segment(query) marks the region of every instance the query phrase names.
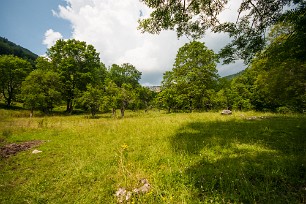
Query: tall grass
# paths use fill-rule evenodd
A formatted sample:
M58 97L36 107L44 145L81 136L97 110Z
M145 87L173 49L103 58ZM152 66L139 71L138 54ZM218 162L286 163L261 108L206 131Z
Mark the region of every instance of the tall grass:
M99 119L90 119L82 115L31 118L27 117L16 117L13 112L0 119L0 132L7 143L35 140L46 141L38 148L43 153L31 155L31 151L26 151L0 161L0 203L116 203L115 192L120 186L131 190L139 185L139 179L146 178L152 186L149 193L132 196L131 202L140 203L306 203L306 117L302 115L278 115L266 113L235 113L231 116L222 116L218 113L166 114L162 112L150 112L146 114L138 112L129 112L124 119L115 119L107 115L99 115Z

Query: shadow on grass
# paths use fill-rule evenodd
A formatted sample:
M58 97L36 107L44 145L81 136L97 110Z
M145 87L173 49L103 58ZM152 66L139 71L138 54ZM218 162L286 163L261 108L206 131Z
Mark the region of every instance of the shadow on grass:
M0 109L13 110L25 110L21 105L20 107L20 103L19 105L13 104L12 105L8 107L5 103L1 102L0 103Z
M245 120L218 121L210 122L195 122L187 124L179 129L175 135L171 138L171 144L174 152L184 155L185 154L199 158L199 161L186 169L184 173L187 179L187 185L191 184L194 188L191 193L197 202L242 203L306 203L306 117L280 117L260 120L249 121Z

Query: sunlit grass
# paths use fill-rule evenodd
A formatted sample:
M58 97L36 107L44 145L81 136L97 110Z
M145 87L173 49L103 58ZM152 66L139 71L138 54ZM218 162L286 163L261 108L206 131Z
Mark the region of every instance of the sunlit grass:
M149 193L132 197L131 201L138 203L253 203L305 203L306 171L306 117L302 115L280 115L251 112L244 113L236 112L231 116L222 116L218 113L184 113L170 114L154 111L148 113L138 112L128 112L124 119L112 118L110 114L98 115L98 119L91 119L84 115L41 117L29 118L28 114L19 110L10 111L0 110L1 115L0 126L0 136L7 143L35 140L45 141L38 149L43 152L35 155L28 151L0 160L0 203L116 203L115 193L119 186L131 190L137 186L141 178L146 178L152 186Z

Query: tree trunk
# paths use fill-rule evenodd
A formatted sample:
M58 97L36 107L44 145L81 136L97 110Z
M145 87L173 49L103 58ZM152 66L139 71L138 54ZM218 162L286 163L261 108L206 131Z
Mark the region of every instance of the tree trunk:
M33 112L35 110L32 108L31 107L30 118L34 117L33 116Z
M145 113L149 112L148 111L148 106L147 101L143 102L145 103Z
M112 115L115 119L116 115L116 108L112 108Z
M121 113L121 117L124 118L124 116L125 108L123 104L122 105L120 109Z
M6 102L7 107L10 107L11 105L12 100L9 96L7 99L7 104Z
M71 114L73 110L72 101L71 99L67 99L67 105L66 112Z
M11 87L7 94L6 95L5 91L3 87L2 94L5 100L6 106L9 108L11 105L12 99L13 97L12 91Z
M3 96L6 102L6 106L9 108L11 105L12 99L12 95L10 91L7 96L3 90Z
M66 112L69 112L69 108L70 100L68 98L67 101Z
M12 86L10 86L8 94L7 102L7 106L10 107L13 99L13 90Z

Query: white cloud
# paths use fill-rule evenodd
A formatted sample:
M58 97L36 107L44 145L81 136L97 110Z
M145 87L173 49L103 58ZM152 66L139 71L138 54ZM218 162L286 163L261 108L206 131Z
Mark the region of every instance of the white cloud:
M242 1L243 0L229 0L228 4L225 7L223 11L219 14L219 18L221 22L236 22L238 15L238 10Z
M236 60L235 63L233 63L225 65L217 64L217 67L219 74L221 77L230 75L235 74L245 69L246 67L243 62L243 60Z
M159 35L142 34L137 28L138 24L137 19L149 17L150 9L146 7L143 3L137 0L67 0L68 5L59 7L57 12L53 11L53 15L67 20L71 22L73 30L72 37L76 39L81 40L93 45L100 54L101 61L109 66L114 63L120 64L125 63L132 63L137 69L143 73L142 79L142 83L150 84L158 84L163 75L160 74L167 70L171 70L178 49L187 42L190 41L186 38L182 38L178 40L175 31L164 31ZM229 40L223 35L208 34L204 40L207 41L206 45L211 49L217 51ZM49 45L47 40L45 44ZM157 77L157 73L161 76Z
M61 33L53 31L52 29L48 29L45 33L45 37L43 41L43 44L47 46L47 48L49 48L53 46L57 40L61 39L64 37L61 34Z

